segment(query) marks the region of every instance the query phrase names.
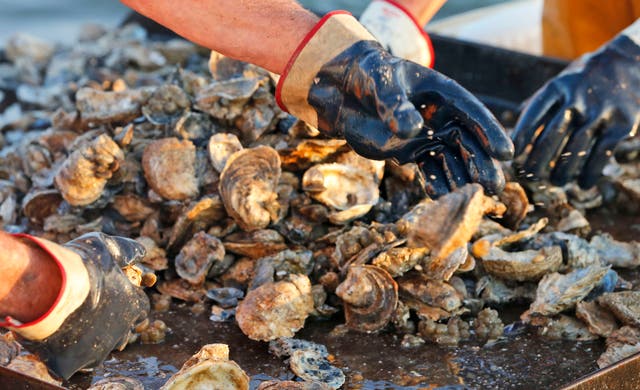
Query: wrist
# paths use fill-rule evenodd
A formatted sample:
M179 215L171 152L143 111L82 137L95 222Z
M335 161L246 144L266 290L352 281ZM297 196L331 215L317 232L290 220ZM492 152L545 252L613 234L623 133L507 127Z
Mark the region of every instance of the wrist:
M32 315L22 318L15 318L10 315L0 320L0 325L14 331L29 340L43 340L57 331L68 316L76 310L84 301L89 294L90 286L89 275L81 257L76 253L50 241L18 233L15 237L36 247L47 255L47 262L53 262L58 270L58 274L52 274L42 269L35 270L37 276L45 279L31 281L33 288L32 294L45 291L49 291L45 297L21 297L22 302L14 301L18 305L25 305L35 299L43 299L52 303L43 311L43 309L35 310ZM53 297L49 289L41 289L46 282L56 290L57 285L57 292Z

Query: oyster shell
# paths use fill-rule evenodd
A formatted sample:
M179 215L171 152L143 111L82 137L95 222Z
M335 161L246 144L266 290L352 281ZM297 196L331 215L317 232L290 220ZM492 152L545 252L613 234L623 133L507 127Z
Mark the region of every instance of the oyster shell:
M148 99L154 88L129 89L118 92L114 92L102 91L86 87L78 90L76 94L76 106L79 112L82 121L86 127L91 127L102 124L116 122L126 122L132 120L141 115L142 104Z
M615 331L618 327L616 320L610 311L602 307L595 302L591 302L581 301L576 304L576 316L587 325L591 333L604 337L609 337L613 331Z
M393 278L400 276L411 269L418 264L424 261L428 257L430 252L428 248L416 248L401 247L397 248L391 248L378 254L373 260L372 264L381 268L388 272Z
M211 136L208 145L209 158L214 168L219 172L223 171L228 159L236 152L242 150L243 147L236 135L228 133L219 133Z
M91 385L87 390L144 390L143 384L138 380L134 378L118 375L114 375L100 380Z
M302 181L303 189L314 199L338 211L330 214L329 218L333 223L342 224L365 215L379 200L379 188L374 180L374 176L369 172L350 165L334 163L332 164L318 164L309 169L304 173Z
M311 351L320 356L326 358L329 356L327 349L324 345L315 343L307 340L284 337L269 342L269 352L280 358L290 357L296 350L304 350Z
M256 390L327 390L332 388L324 383L310 382L284 381L275 380L271 380L260 383Z
M74 151L64 162L55 176L55 184L64 199L70 204L76 206L84 206L92 203L100 197L108 181L124 159L124 154L118 146L109 136L102 134L83 147Z
M238 306L236 310L236 320L243 333L253 340L268 341L281 337L292 337L294 333L303 327L305 319L313 312L314 306L310 281L306 275L291 274L288 281L285 280L266 284L248 292L246 297Z
M564 275L556 272L545 275L539 284L536 293L536 298L528 310L522 316L522 320L527 320L533 315L539 315L546 316L556 314L572 307L578 302L585 298L589 293L605 276L609 268L595 265L576 270Z
M226 390L249 390L249 378L236 362L229 360L229 355L228 346L224 344L209 344L202 347L199 352L186 361L181 369L170 378L161 388L161 390L217 389Z
M531 301L535 298L537 285L530 283L523 283L516 285L509 285L505 282L497 278L490 276L483 276L476 282L476 295L487 303L490 304L502 304L517 301Z
M258 287L266 283L272 282L276 280L280 280L290 274L299 274L310 275L314 264L312 261L312 252L307 250L291 250L287 249L276 254L260 258L256 262L254 269L254 275L249 288L250 290Z
M204 197L191 203L185 211L181 213L170 232L167 245L167 249L172 253L197 232L204 230L223 219L226 214L221 199L218 195L214 195Z
M532 325L537 326L537 333L550 339L563 340L572 340L581 341L598 339L598 336L590 332L589 328L581 321L573 317L561 314L554 317L536 317L531 321Z
M453 312L462 306L462 296L456 289L445 281L428 279L424 274L414 272L405 274L405 275L397 279L400 295L403 299L408 298L412 298L431 306L443 309L448 312Z
M598 303L609 310L623 323L631 326L640 327L640 291L622 291L620 292L605 293L597 299Z
M634 268L640 266L640 243L634 241L628 243L616 241L608 233L591 237L590 246L596 249L601 261L614 267L623 268Z
M299 377L306 381L323 383L328 385L331 389L338 389L345 383L345 377L343 371L331 365L326 358L314 351L310 350L297 350L292 353L289 363L291 370Z
M488 273L506 280L525 281L534 281L538 280L548 273L557 271L560 267L562 263L562 251L560 247L556 246L546 247L539 250L529 250L517 252L508 252L496 247L492 247L486 255L482 257L482 263L484 268Z
M25 354L14 357L6 367L11 370L21 373L27 376L33 377L45 382L56 385L61 385L62 381L54 379L49 373L47 367L36 355L30 354Z
M275 254L287 248L284 238L281 234L274 230L265 229L248 232L239 232L231 234L225 237L224 244L226 251L256 259Z
M381 268L370 265L349 267L346 279L336 288L336 295L343 300L346 324L351 329L363 332L375 332L381 329L389 323L396 308L398 300L398 286L389 273Z
M606 340L607 348L605 352L598 358L597 363L600 368L603 368L613 364L627 357L640 352L640 330L629 326L625 326L613 332Z
M22 348L20 344L16 341L14 336L10 331L1 335L0 336L0 366L6 366L12 360L20 353Z
M345 140L333 139L304 139L297 144L294 148L287 148L278 151L282 162L282 167L287 170L305 170L309 168L314 164L322 163L337 153L348 150L347 144Z
M113 199L113 208L128 221L133 222L145 220L155 212L155 210L147 200L135 194L125 194L121 195L115 195Z
M227 212L238 224L244 231L252 231L265 228L278 218L277 185L281 174L280 161L278 154L274 149L264 146L241 150L235 153L228 159L220 178L219 190Z
M159 87L151 94L150 98L146 101L141 110L145 117L153 124L160 125L171 123L179 118L186 109L190 108L190 100L186 93L178 86L170 84L166 84Z
M200 232L196 234L184 245L175 259L175 265L176 271L180 277L195 285L199 285L204 283L206 277L212 267L218 268L214 274L221 275L231 264L224 262L225 250L222 242L218 239L204 232Z
M511 229L517 229L526 216L530 208L528 198L524 189L518 182L507 182L503 190L499 196L500 201L505 205L507 210L500 220L504 225Z
M142 165L145 177L150 187L163 198L171 200L184 200L195 196L199 193L195 169L196 157L195 148L192 142L188 140L180 141L176 138L165 138L151 142L144 150L142 157Z

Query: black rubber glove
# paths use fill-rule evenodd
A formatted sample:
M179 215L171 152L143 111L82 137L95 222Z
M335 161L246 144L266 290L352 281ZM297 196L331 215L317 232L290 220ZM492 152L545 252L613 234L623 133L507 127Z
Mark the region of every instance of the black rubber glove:
M519 175L534 180L547 180L556 185L563 185L576 179L581 187L589 188L595 185L618 142L630 135L636 134L640 120L640 39L632 37L633 31L625 31L593 53L584 56L573 63L559 75L550 81L530 99L518 121L513 136L516 149L516 167Z
M149 310L149 301L142 288L133 285L121 270L122 267L142 259L145 253L144 248L136 241L125 238L108 236L101 233L89 233L67 243L63 247L77 253L80 257L89 277L89 292L81 305L66 317L54 333L41 340L21 340L29 350L39 355L51 370L63 378L67 379L80 369L96 366L102 362L114 348L122 342L137 321L145 318ZM62 288L74 288L74 283L80 279L76 274L75 266L62 266L66 281ZM24 336L25 328L18 327L15 331ZM53 243L46 242L47 250L50 254ZM31 238L43 247L44 240ZM56 254L58 261L64 263L63 255Z
M463 184L474 181L479 182L490 192L499 192L504 184L504 177L496 160L506 160L512 157L513 146L496 119L476 98L458 84L437 72L414 63L390 55L349 15L339 13L326 16L302 44L279 82L277 96L282 107L331 136L344 137L356 152L370 159L396 159L399 163L416 162L422 165L428 183L427 190L431 196L438 196Z

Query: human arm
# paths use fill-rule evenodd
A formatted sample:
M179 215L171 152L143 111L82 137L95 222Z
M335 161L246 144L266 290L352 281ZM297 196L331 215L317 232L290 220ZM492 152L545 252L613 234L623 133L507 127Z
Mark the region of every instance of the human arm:
M551 80L528 101L517 123L513 136L516 149L516 164L521 175L534 180L550 180L552 184L563 185L576 179L583 188L592 187L597 181L617 144L626 137L636 135L640 124L640 22L637 21L595 52L587 54L575 61L556 77Z

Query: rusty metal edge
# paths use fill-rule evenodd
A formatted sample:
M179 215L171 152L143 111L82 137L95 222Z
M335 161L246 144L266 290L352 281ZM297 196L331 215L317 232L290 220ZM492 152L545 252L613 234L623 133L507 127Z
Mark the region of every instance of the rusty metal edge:
M599 390L612 389L640 389L640 352L639 352L612 365L598 370L574 381L567 385L562 387L561 390L588 390L595 389Z
M13 370L6 367L0 366L0 390L28 389L37 390L66 390L66 388L42 381L38 379Z

